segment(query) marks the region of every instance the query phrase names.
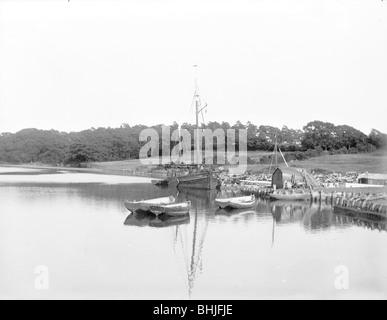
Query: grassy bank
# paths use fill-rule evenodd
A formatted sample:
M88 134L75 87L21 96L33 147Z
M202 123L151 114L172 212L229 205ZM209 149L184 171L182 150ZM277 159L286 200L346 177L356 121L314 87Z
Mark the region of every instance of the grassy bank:
M364 172L387 174L387 153L375 152L376 153L362 154L334 155L323 156L300 161L295 161L289 162L289 166L300 167L304 168L310 172L316 169L321 169L330 172L347 172L351 171ZM249 169L255 172L262 172L269 166L265 165L249 165ZM280 164L284 166L284 163Z
M290 166L306 168L309 171L320 169L332 172L347 172L351 171L377 173L382 173L387 174L387 153L377 152L376 153L364 154L336 155L316 157L301 161L293 161L289 163ZM63 168L49 166L41 164L32 165L34 164L20 165L19 167L29 168L50 169L50 168L77 171L100 173L109 173L126 175L139 173L140 174L149 172L156 167L154 166L145 166L138 160L126 160L128 161L102 162L87 163L85 168L71 168L67 167ZM254 172L262 172L269 167L267 165L249 165L248 169ZM259 156L259 152L248 153L253 158ZM280 165L284 165L282 162Z

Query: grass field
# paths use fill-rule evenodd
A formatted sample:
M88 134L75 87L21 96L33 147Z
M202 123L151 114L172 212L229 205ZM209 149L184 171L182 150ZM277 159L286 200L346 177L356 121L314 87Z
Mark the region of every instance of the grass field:
M310 172L316 169L322 169L331 172L344 172L355 171L359 172L382 173L387 174L387 153L377 152L376 153L364 154L336 155L316 157L301 161L293 161L289 163L289 166L300 167L304 168ZM252 165L248 167L255 172L263 172L269 165ZM283 161L280 165L284 165Z
M371 153L371 154L337 155L317 157L318 158L313 158L303 161L296 161L289 164L289 165L298 166L302 167L310 171L314 169L323 169L332 172L344 172L355 171L362 172L379 173L383 173L387 174L387 153Z
M331 172L347 172L351 171L375 173L382 173L387 174L387 153L377 152L376 153L347 155L338 155L317 157L302 161L293 161L289 163L289 166L301 167L304 168L310 172L316 169L322 169ZM139 160L129 160L125 161L107 162L91 163L87 164L88 169L82 169L85 171L91 171L120 174L126 172L142 172L147 171L152 167L148 166L144 166ZM255 173L267 171L269 165L249 165L247 168ZM265 154L260 152L249 153L249 157L253 159L258 159L260 155ZM36 167L36 165L25 165L24 167ZM42 166L40 167L48 168L48 166ZM284 165L284 163L280 163L280 165Z
M302 161L293 161L289 163L289 166L303 167L310 172L315 169L322 169L331 172L347 172L351 171L377 173L383 173L387 174L387 153L378 152L374 153L366 154L337 155L317 157ZM104 170L129 170L144 169L144 167L139 160L129 160L127 161L92 163L90 166L92 168ZM268 165L250 165L249 168L255 172L261 172L268 168ZM257 158L264 153L253 152L249 153L249 157L253 159ZM284 163L280 163L280 165L284 165Z

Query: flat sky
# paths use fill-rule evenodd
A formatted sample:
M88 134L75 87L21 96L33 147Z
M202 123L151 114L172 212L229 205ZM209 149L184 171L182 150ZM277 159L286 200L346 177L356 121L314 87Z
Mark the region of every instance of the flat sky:
M94 127L119 127L122 123L150 125L194 122L194 113L190 112L195 78L193 65L197 64L202 100L208 104L207 121L247 122L300 129L310 121L319 120L351 125L368 134L373 127L387 133L387 1L377 0L280 0L234 1L196 0L88 1L84 0L18 1L0 0L0 132L15 132L24 128L54 129L62 131L77 131Z

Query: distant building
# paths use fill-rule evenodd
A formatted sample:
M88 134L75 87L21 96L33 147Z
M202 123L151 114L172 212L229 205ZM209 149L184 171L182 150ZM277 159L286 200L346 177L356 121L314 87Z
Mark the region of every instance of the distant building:
M387 175L385 174L374 174L366 173L364 174L359 176L358 179L358 183L362 184L375 185L387 185Z

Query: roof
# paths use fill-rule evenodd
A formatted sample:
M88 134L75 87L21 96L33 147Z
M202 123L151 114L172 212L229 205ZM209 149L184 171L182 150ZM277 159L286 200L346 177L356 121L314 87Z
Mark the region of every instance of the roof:
M367 179L378 180L387 180L387 174L375 174L369 173L365 173L361 175L357 178L359 179L363 179L363 178Z

